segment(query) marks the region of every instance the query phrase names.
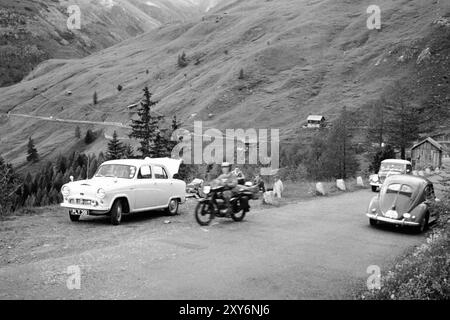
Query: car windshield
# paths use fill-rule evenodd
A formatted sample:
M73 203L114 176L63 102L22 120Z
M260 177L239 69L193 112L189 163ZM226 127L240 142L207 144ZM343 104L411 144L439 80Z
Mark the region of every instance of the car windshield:
M392 171L403 172L405 169L405 165L396 163L382 163L380 169L380 171Z
M111 177L127 179L132 179L134 176L136 171L136 167L127 165L113 164L106 164L100 166L95 175L95 177Z

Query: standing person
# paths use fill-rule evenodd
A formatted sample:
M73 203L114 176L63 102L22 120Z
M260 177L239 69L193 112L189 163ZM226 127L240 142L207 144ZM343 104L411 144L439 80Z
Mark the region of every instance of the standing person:
M242 171L241 171L239 167L236 167L233 171L234 175L237 177L238 183L239 184L244 185L245 183L245 176Z
M274 196L280 199L284 190L284 186L279 176L277 176L279 175L275 176L275 182L273 188Z
M254 183L257 187L258 185L258 190L264 193L266 191L265 188L265 184L263 180L259 174L257 174L254 179Z

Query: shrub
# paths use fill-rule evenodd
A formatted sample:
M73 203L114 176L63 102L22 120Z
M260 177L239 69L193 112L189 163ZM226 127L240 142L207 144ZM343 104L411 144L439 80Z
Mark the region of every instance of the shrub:
M182 68L186 67L188 64L188 62L187 57L185 52L181 52L183 53L178 56L178 60L177 62L179 67Z

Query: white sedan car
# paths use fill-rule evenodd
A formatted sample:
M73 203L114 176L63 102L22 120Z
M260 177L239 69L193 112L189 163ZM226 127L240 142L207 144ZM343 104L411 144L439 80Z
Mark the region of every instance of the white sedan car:
M98 169L93 178L85 180L70 182L62 186L61 191L64 199L61 206L69 209L69 216L72 221L78 221L81 216L98 215L110 215L112 225L119 225L123 214L160 209L165 209L169 215L177 215L179 203L185 203L186 187L185 182L174 178L178 171L181 161L167 158L159 159L144 159L115 160L104 162Z

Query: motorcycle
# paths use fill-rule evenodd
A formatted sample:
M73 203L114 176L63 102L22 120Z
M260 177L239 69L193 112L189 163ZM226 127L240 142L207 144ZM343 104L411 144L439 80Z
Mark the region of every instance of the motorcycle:
M195 210L195 217L197 222L202 226L208 226L215 217L222 218L232 218L234 221L239 222L243 220L246 214L250 210L249 201L250 200L258 199L258 187L254 186L250 183L246 183L245 185L238 185L236 188L230 200L231 213L227 215L228 209L226 203L223 197L223 192L227 190L231 190L229 187L221 185L209 186L204 186L202 191L203 195L199 193L196 198L199 200Z

